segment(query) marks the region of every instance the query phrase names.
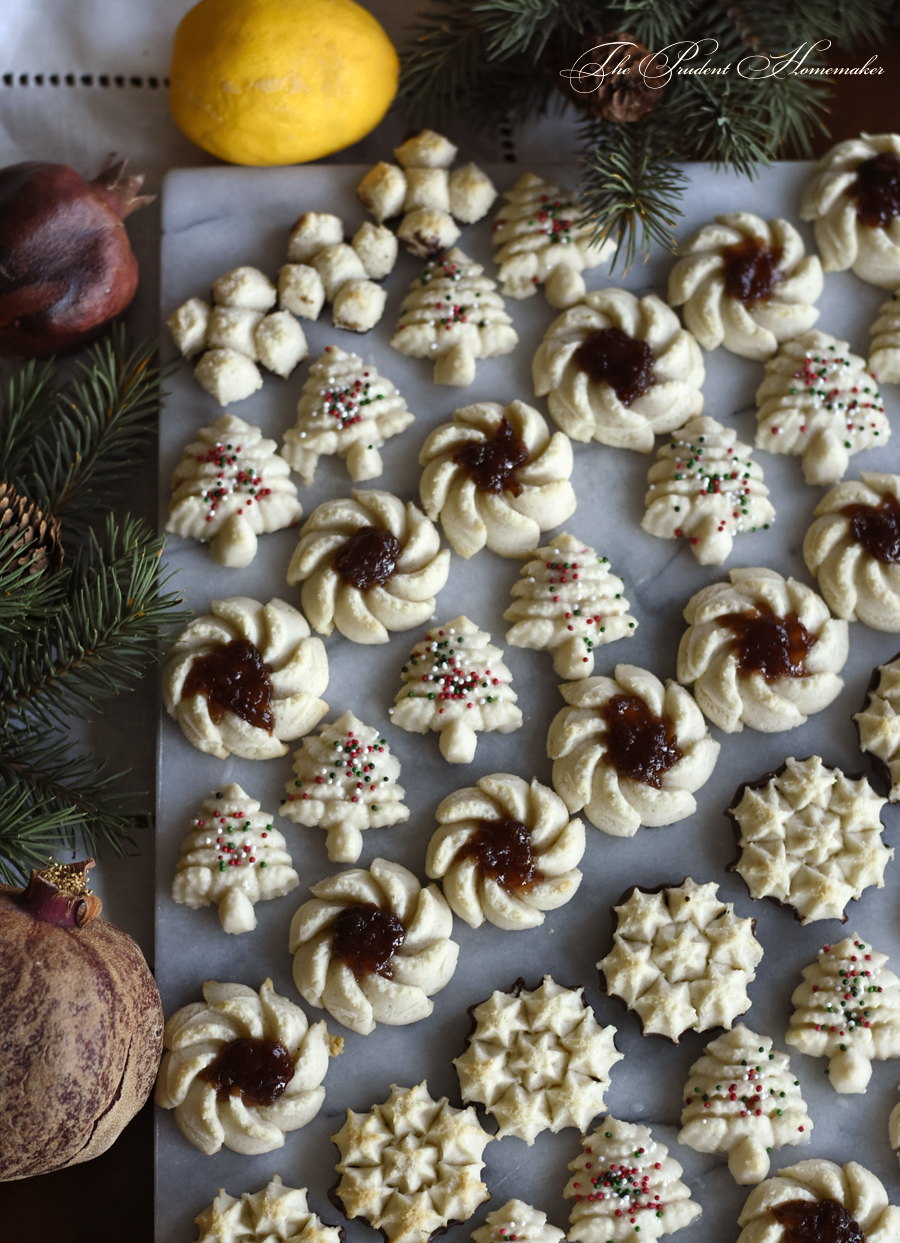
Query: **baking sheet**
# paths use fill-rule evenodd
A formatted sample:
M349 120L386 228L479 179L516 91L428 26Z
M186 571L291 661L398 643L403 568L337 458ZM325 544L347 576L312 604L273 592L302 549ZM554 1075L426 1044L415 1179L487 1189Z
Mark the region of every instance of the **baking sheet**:
M324 832L279 819L302 885L286 898L257 904L258 929L237 937L223 934L215 907L195 912L171 902L171 883L183 836L205 796L233 780L274 813L292 774L291 756L265 762L214 759L193 749L165 713L160 726L157 867L157 976L167 1014L199 997L208 978L259 986L268 975L280 991L345 1038L344 1053L330 1065L320 1114L274 1153L249 1158L224 1150L208 1158L181 1136L170 1111L157 1110L157 1241L194 1240L193 1219L223 1186L234 1196L261 1188L276 1171L289 1186L309 1187L310 1205L326 1222L345 1225L350 1243L365 1243L376 1237L362 1221L346 1223L328 1199L337 1151L329 1142L349 1107L360 1112L387 1098L392 1082L410 1087L426 1077L431 1094L461 1104L452 1058L465 1050L469 1006L523 976L534 987L545 973L570 986L582 985L599 1022L615 1024L624 1060L614 1067L606 1102L615 1117L647 1124L678 1160L704 1215L677 1236L685 1243L737 1237L736 1219L748 1191L735 1186L723 1159L676 1145L682 1089L692 1063L715 1033L686 1035L679 1046L641 1036L638 1020L599 989L595 963L611 948L611 905L633 884L713 880L741 916L754 915L764 952L744 1022L783 1045L793 988L821 945L855 931L900 964L899 861L888 865L885 888L852 903L848 924L825 920L802 929L788 910L750 899L741 878L724 870L735 853L731 826L722 814L738 783L813 752L850 773L866 769L850 717L861 705L871 669L896 654L900 639L853 624L843 693L827 710L790 733L724 735L716 768L690 820L620 840L588 827L583 882L575 898L534 930L514 933L453 923L461 964L425 1022L358 1036L300 1000L292 981L287 928L309 885L339 869L327 859ZM414 736L391 726L388 714L406 655L427 627L363 648L335 633L325 641L330 663L329 721L348 709L383 732L402 766L410 817L402 826L365 831L360 867L380 855L404 864L424 880L424 858L441 798L491 772L508 771L551 784L545 745L548 723L562 705L549 653L505 647L503 615L521 564L483 550L468 563L454 553L449 581L437 600L436 621L466 613L504 649L526 724L512 735L480 735L474 763L450 766L439 756L437 735ZM655 457L590 444L574 446L578 509L565 528L610 558L639 624L633 637L596 650L596 674L608 673L620 662L642 665L661 678L674 677L683 606L692 594L736 566L764 565L812 584L800 554L803 536L822 491L804 484L799 459L758 453L778 516L770 530L738 536L726 567L699 567L684 542L658 540L640 531L647 470ZM191 295L208 297L212 280L238 264L254 264L274 277L285 258L288 228L305 209L335 212L351 236L365 217L353 191L365 168L334 166L281 169L195 169L170 172L163 188L162 319ZM416 416L415 425L383 448L384 475L368 484L418 502L418 452L429 431L469 401L525 399L547 415L545 400L533 398L530 358L556 313L542 296L508 304L521 340L512 356L478 362L475 382L465 390L434 386L429 362L402 357L388 347L402 297L422 263L401 251L382 322L367 337L333 330L327 307L318 323L303 322L311 355L286 382L267 374L262 391L228 409L278 440L290 425L310 363L331 343L359 353L398 385ZM897 1157L889 1149L886 1122L896 1100L900 1063L878 1062L865 1096L839 1096L828 1086L822 1061L790 1054L815 1126L810 1146L773 1152L773 1170L811 1155L866 1164L900 1200ZM464 1240L490 1210L517 1196L546 1211L552 1224L567 1229L566 1166L581 1150L575 1129L539 1136L532 1148L512 1137L487 1145L483 1175L493 1199L446 1237ZM172 536L165 559L196 612L222 596L282 597L299 607L299 590L286 586L285 573L298 533L287 531L262 537L253 565L238 572L215 565L205 548ZM703 166L690 166L681 237L722 211L745 210L797 220L797 205L810 165L784 162L751 181ZM161 428L161 523L165 521L169 476L194 431L222 413L181 362L171 379ZM744 442L754 441L753 395L763 367L720 350L706 356L705 413L733 425ZM818 325L868 355L868 328L886 295L847 273L827 275ZM344 462L321 458L313 486L299 488L305 515L325 499L350 493ZM663 292L672 256L660 253L612 282L638 293ZM459 245L492 275L489 219L464 229ZM884 449L857 455L849 468L900 471L900 432ZM502 164L486 169L502 190L524 169ZM886 843L897 844L897 808L885 807ZM900 410L896 389L887 386L884 406L894 423ZM589 289L609 283L605 264L587 275ZM534 168L572 185L575 169ZM176 356L164 328L164 356Z

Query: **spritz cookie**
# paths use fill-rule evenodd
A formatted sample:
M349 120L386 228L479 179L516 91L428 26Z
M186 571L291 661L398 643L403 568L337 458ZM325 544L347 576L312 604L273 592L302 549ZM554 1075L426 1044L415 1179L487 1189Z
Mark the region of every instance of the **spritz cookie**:
M167 1020L164 1032L164 1054L155 1089L156 1104L172 1110L183 1136L208 1156L225 1147L244 1155L264 1154L283 1146L286 1133L304 1127L320 1110L326 1093L321 1086L330 1058L342 1052L343 1040L329 1035L324 1020L310 1026L302 1008L274 992L271 980L266 980L258 992L241 984L207 982L203 987L204 1001L186 1005Z
M692 687L696 701L707 717L726 733L739 732L745 725L762 732L779 732L805 723L808 715L821 711L835 699L844 685L840 674L848 655L848 622L832 618L824 601L807 586L763 567L730 570L729 581L712 584L693 596L683 612L689 627L681 638L676 673L681 684Z
M509 733L521 727L524 719L511 686L512 674L503 661L503 652L491 643L489 634L481 630L464 615L444 624L433 627L413 649L401 671L403 685L396 695L394 707L389 710L393 724L413 733L439 732L441 754L449 763L470 763L474 758L479 732Z
M585 833L581 820L571 820L562 799L547 787L504 772L481 777L475 786L457 790L442 801L435 812L439 826L428 846L425 869L429 879L438 880L454 913L472 927L479 927L486 921L502 929L513 930L537 927L545 921L544 911L557 909L573 898L583 878L577 866L585 851Z
M498 1124L497 1137L514 1136L531 1145L541 1131L556 1133L569 1126L584 1131L595 1116L606 1111L605 1096L612 1066L624 1056L614 1046L615 1027L601 1028L583 998L583 990L563 988L547 974L538 988L528 990L521 979L509 992L498 991L470 1010L474 1025L465 1054L454 1059L463 1101L481 1103Z
M879 631L900 632L900 476L862 471L860 480L848 480L831 489L815 508L815 520L808 530L803 545L804 558L832 612L849 621L859 621Z
M676 1043L687 1030L702 1032L719 1026L730 1030L735 1019L751 1007L746 988L754 979L764 951L754 936L755 920L735 916L733 905L718 900L716 883L700 885L687 877L680 886L662 886L653 891L637 887L614 910L617 920L612 951L597 965L607 992L621 1000L640 1017L644 1035L659 1034Z
M875 378L866 369L865 360L849 351L848 343L816 330L787 342L766 364L766 376L756 393L758 427L755 447L773 453L801 456L805 481L812 485L836 483L847 470L850 457L863 450L884 445L892 434Z
M705 720L690 694L671 679L664 684L652 674L634 665L616 665L614 678L598 676L562 684L559 689L568 706L555 715L548 733L547 752L553 763L553 784L571 813L583 810L591 823L610 835L631 837L641 825L658 826L675 823L695 813L697 806L693 793L710 779L721 745L710 736Z
M887 957L854 934L833 945L826 945L819 951L816 962L803 969L803 980L792 995L793 1011L784 1041L808 1056L830 1058L825 1072L833 1088L840 1093L864 1093L872 1074L872 1061L900 1057L900 979L886 967Z
M348 1109L346 1122L332 1139L339 1149L339 1182L333 1194L348 1219L362 1218L385 1235L386 1243L428 1243L435 1234L443 1232L450 1222L465 1222L490 1196L480 1176L484 1165L483 1150L492 1138L480 1125L473 1106L461 1110L450 1106L446 1097L433 1100L424 1081L415 1088L392 1086L388 1100L363 1114Z
M883 844L881 812L886 800L877 796L865 778L849 778L839 769L827 768L818 755L799 761L790 756L778 772L741 785L727 814L736 824L740 856L732 868L740 874L754 898L767 897L792 908L803 925L822 919L847 920L845 908L850 899L859 900L866 887L884 887L884 869L895 853Z
M727 1154L729 1171L739 1184L760 1183L770 1171L770 1153L776 1148L808 1144L814 1126L796 1078L791 1071L788 1054L773 1050L771 1038L751 1031L741 1022L708 1044L692 1067L686 1084L678 1142L699 1152Z
M534 357L532 370L536 395L547 395L552 418L572 438L650 453L655 435L679 428L703 410L702 386L705 376L701 352L694 337L681 326L675 313L653 294L640 299L622 289L604 289L586 294L583 301L567 310L550 325Z
M864 709L853 717L859 734L860 750L872 756L876 772L888 790L888 798L891 803L900 802L900 653L884 665L876 667L869 684Z
M408 869L383 859L374 859L369 870L349 869L327 878L311 888L313 898L298 909L291 923L289 949L294 956L293 973L298 991L310 1005L323 1007L340 1023L363 1036L369 1034L378 1023L400 1026L419 1021L433 1012L431 997L448 983L455 970L459 948L450 938L453 917L446 901L435 884L424 888Z
M628 611L630 607L622 579L612 573L608 558L568 533L561 533L547 546L534 549L511 590L513 602L504 613L504 619L515 623L506 634L506 641L514 646L552 652L554 670L559 677L572 680L588 677L594 672L594 649L621 638L633 636L638 622Z
M878 317L869 330L872 338L867 366L868 372L882 383L900 383L900 303L896 289L888 300L881 305Z
M660 538L685 538L696 560L703 565L721 565L731 554L735 535L768 527L776 518L760 464L751 458L751 447L737 440L736 431L705 415L691 420L658 449L657 461L648 472L647 511L641 523L643 530Z
M412 502L405 504L388 492L377 490L353 490L352 497L327 501L316 508L301 528L301 537L288 566L287 581L292 587L302 583L301 600L306 617L317 632L329 636L335 627L346 637L361 644L387 643L391 632L409 630L434 616L436 594L444 587L449 573L450 551L441 549L437 529Z
M336 346L326 346L322 357L312 365L298 405L296 424L285 433L282 456L300 476L304 484L312 484L319 456L336 455L345 460L351 479L359 483L382 475L383 463L379 451L387 440L405 430L414 422L414 416L393 383L355 354L346 352Z
M303 513L287 463L278 455L276 442L262 437L260 429L228 414L196 432L196 440L187 445L172 478L172 493L166 531L209 544L211 556L219 563L230 568L243 568L255 558L259 535L294 525Z
M675 250L681 256L669 276L668 301L673 306L682 306L686 326L704 349L711 350L720 345L741 356L761 361L774 353L779 343L809 330L819 317L815 303L823 289L823 271L818 256L806 256L803 240L797 231L785 218L766 221L751 212L738 212L717 216L714 223L705 226Z
M564 1243L565 1232L551 1225L547 1220L546 1213L518 1199L512 1199L500 1208L487 1214L485 1224L471 1233L475 1243L514 1243L517 1239L521 1243Z
M222 927L226 933L237 934L253 930L257 924L255 902L282 897L300 884L282 833L274 829L271 816L236 783L229 783L205 800L183 843L172 888L173 900L194 910L216 904Z
M423 507L433 522L439 519L447 539L458 554L469 558L485 546L504 556L525 557L537 546L541 533L562 524L574 513L577 502L570 478L574 464L571 442L561 431L552 434L539 411L517 399L505 408L496 402L481 402L455 410L452 422L442 424L429 434L418 459L424 468L419 488Z
M850 268L863 280L881 287L894 288L900 281L900 245L894 223L900 211L900 136L893 134L863 134L858 138L844 141L831 148L817 164L803 197L800 212L801 219L813 222L817 244L825 271L841 271Z
M182 632L169 653L162 680L163 699L169 715L177 721L189 742L203 752L225 760L231 753L249 759L264 759L287 754L287 743L311 730L329 709L319 697L328 685L328 660L322 640L312 637L304 615L282 600L274 599L265 605L246 597L233 597L211 602L210 613L196 618Z
M900 1238L900 1208L890 1205L884 1186L871 1172L854 1161L842 1166L821 1158L807 1160L781 1170L752 1191L737 1222L743 1228L736 1243L793 1243L797 1240L845 1240L849 1243L896 1243Z
M307 734L294 756L294 778L285 785L286 794L279 813L296 823L325 829L328 857L333 862L355 863L362 850L362 834L366 829L397 824L409 819L409 810L402 801L406 791L398 784L400 765L384 738L348 710L334 722L320 724L318 733Z
M221 1189L215 1200L194 1219L200 1230L201 1243L295 1243L301 1236L305 1243L343 1243L343 1233L340 1228L326 1225L309 1209L306 1190L286 1187L277 1173L266 1186L256 1193L244 1192L239 1200Z

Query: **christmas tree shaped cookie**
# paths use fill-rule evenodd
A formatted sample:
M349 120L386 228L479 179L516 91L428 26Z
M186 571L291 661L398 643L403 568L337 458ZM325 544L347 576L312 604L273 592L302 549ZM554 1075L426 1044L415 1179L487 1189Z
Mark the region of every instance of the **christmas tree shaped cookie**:
M504 618L515 623L506 634L506 642L518 647L552 651L556 675L566 679L588 678L594 671L594 648L634 634L637 622L629 613L622 580L612 573L607 558L571 535L564 533L553 539L552 544L535 550L512 589L514 601L504 614Z
M510 685L512 675L502 660L502 651L490 643L490 635L480 630L467 617L461 616L441 626L436 626L415 646L402 670L403 685L390 712L394 724L414 733L439 732L441 753L450 763L469 763L474 758L478 731L510 733L523 725L522 714Z
M273 826L271 816L236 783L231 783L205 800L183 843L172 888L173 901L195 909L216 903L224 932L237 934L256 928L255 902L283 896L299 885L299 876L292 866L284 837Z
M280 814L299 824L327 829L326 848L331 862L355 863L361 854L363 830L395 824L408 819L409 811L402 802L406 792L398 783L400 765L383 738L348 710L335 723L319 725L319 734L306 735L294 757L295 779L286 784L287 798L281 803Z
M413 282L401 308L396 333L389 344L401 354L418 358L432 358L435 364L434 382L465 387L474 380L476 359L507 354L515 348L518 338L494 281L483 275L483 269L456 247L442 257L431 262Z
M691 1068L685 1091L678 1142L701 1152L727 1153L729 1169L738 1184L758 1183L769 1175L769 1154L776 1146L805 1144L809 1140L813 1125L786 1053L773 1051L771 1037L758 1035L741 1023L706 1046L700 1059Z
M327 346L323 355L311 368L298 405L296 425L286 432L282 456L307 484L312 483L319 456L336 454L344 459L354 483L381 476L383 464L379 451L386 440L405 430L415 420L393 383L355 354L348 353L336 346Z
M794 1009L785 1041L806 1055L831 1058L825 1072L836 1091L843 1093L864 1093L872 1073L871 1061L900 1057L900 979L885 967L888 959L854 934L837 944L824 946L815 962L803 970L803 982L795 989L792 999Z

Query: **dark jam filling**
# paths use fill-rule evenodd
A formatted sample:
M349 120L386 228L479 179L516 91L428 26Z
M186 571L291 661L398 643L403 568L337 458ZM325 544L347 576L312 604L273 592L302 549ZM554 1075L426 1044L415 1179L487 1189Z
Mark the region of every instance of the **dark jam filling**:
M784 278L777 266L781 253L771 247L763 238L748 237L736 244L723 249L725 292L749 309L769 300L775 285Z
M878 506L863 504L851 504L842 509L842 514L850 519L850 527L854 540L865 548L869 554L883 564L900 564L900 502L892 495L885 495Z
M497 494L507 491L516 497L520 495L523 486L512 477L515 469L527 460L528 451L517 435L508 419L504 417L491 439L471 443L454 455L453 462L462 467L480 491Z
M224 1045L214 1060L201 1072L201 1076L213 1086L220 1101L225 1101L231 1096L240 1096L244 1104L251 1107L272 1105L282 1094L295 1073L295 1065L287 1048L278 1041L254 1037L236 1039Z
M184 699L199 694L206 696L210 719L217 725L229 711L251 725L273 733L275 721L271 708L272 688L267 669L257 648L247 640L236 639L194 660L183 685L182 695Z
M359 529L347 540L334 559L333 567L347 583L363 591L382 585L394 575L401 549L399 541L393 534L380 528L366 526Z
M767 603L762 603L750 611L723 615L716 619L720 626L730 628L735 636L734 649L737 659L739 677L747 677L755 673L761 673L768 684L786 677L801 677L807 675L805 660L816 641L793 611L782 618L776 615Z
M495 880L506 892L529 892L535 884L543 880L543 874L535 866L532 849L531 831L523 824L510 816L495 820L481 820L478 829L461 852L461 858L473 858L482 876Z
M845 1208L833 1199L828 1198L816 1201L800 1200L786 1202L770 1207L769 1211L783 1229L785 1243L864 1243L864 1234L858 1222Z
M863 162L858 166L856 179L851 186L849 193L856 201L858 218L861 224L871 227L886 227L900 214L900 159L895 153L885 152Z
M650 388L653 378L654 352L646 342L634 339L616 326L593 331L575 352L574 360L579 369L587 374L590 380L597 383L607 382L613 389L622 404L628 406Z
M676 743L671 720L657 716L639 696L624 693L613 696L599 711L607 725L606 746L606 761L621 775L658 789L664 774L682 758L682 752Z
M355 975L358 980L369 974L377 974L389 979L393 976L392 958L405 941L405 931L399 919L372 903L359 903L345 908L335 919L332 950Z

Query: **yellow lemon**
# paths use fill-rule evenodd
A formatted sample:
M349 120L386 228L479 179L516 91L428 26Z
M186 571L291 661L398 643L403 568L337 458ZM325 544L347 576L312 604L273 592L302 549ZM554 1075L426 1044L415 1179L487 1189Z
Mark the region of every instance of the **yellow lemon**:
M384 116L397 90L398 57L379 21L352 0L201 0L183 19L176 32L170 76L170 105L177 125L194 143L228 162L250 165L273 165L306 162L342 149L368 134Z

